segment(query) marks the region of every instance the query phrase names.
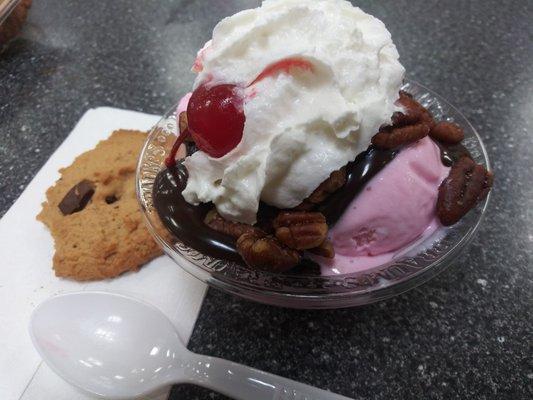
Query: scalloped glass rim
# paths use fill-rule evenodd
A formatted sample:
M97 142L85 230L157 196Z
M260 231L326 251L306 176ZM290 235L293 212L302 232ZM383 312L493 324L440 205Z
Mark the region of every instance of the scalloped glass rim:
M214 287L233 294L262 303L295 308L339 308L367 304L394 296L416 287L434 277L448 267L459 253L470 241L477 230L487 209L490 195L457 224L443 231L443 236L433 244L415 254L408 254L371 270L352 274L329 276L278 274L254 270L229 261L216 259L204 255L178 241L170 240L168 233L161 223L152 203L152 188L155 177L164 166L163 162L171 147L177 131L177 124L174 105L151 131L141 153L137 169L137 193L143 215L149 230L166 253L182 268L197 278ZM472 125L459 111L440 96L418 83L406 80L403 87L432 112L437 119L444 119L456 122L465 129L464 145L468 148L475 160L490 169L488 156L480 137Z

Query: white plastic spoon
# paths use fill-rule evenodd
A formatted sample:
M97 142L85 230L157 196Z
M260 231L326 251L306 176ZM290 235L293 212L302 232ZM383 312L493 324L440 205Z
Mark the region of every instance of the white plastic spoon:
M175 383L188 383L203 386L239 400L308 400L315 399L334 400L349 399L339 395L222 359L194 354L185 348L170 320L156 308L139 300L122 295L103 292L80 292L53 297L37 307L32 316L30 324L30 333L34 344L45 362L63 379L89 393L109 399L130 399L148 395Z

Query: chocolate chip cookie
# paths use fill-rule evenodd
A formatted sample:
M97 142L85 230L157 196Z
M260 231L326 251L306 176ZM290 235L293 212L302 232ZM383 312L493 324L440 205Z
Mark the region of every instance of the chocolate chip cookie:
M57 276L81 281L102 279L115 277L127 271L137 270L140 266L162 253L143 223L135 192L135 170L138 157L147 133L136 131L119 130L114 132L107 140L101 141L94 149L79 155L70 166L60 170L61 177L46 193L47 201L43 203L43 208L37 218L49 227L55 241L55 254L53 258L53 267Z

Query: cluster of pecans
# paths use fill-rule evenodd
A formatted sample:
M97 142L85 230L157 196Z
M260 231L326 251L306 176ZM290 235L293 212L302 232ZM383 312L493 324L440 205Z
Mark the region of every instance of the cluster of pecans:
M437 123L428 111L409 94L402 90L398 102L404 111L393 114L392 124L381 128L379 132L372 138L372 144L377 147L387 149L392 149L413 143L428 135L436 141L446 145L457 145L464 139L464 133L461 127L454 123L443 121ZM451 166L449 176L440 184L437 205L437 215L443 225L448 226L455 224L472 208L487 195L493 183L493 174L483 166L474 162L469 154L465 154Z
M294 267L300 263L303 251L309 251L327 258L334 258L333 245L327 240L328 228L324 215L318 212L288 210L279 212L272 222L272 228L270 232L250 225L225 220L214 209L207 214L204 222L213 229L236 239L236 248L243 259L250 267L277 272L284 272Z
M431 114L410 95L402 90L397 104L401 106L404 110L403 112L395 112L392 118L392 124L381 127L379 131L372 139L372 144L379 148L388 149L392 149L413 143L423 138L429 134L431 129L435 126L435 122Z
M428 135L435 140L448 144L456 144L461 142L464 138L464 131L456 124L444 121L436 123L429 111L420 104L407 92L401 91L397 104L402 107L404 111L394 113L392 120L392 124L381 127L379 131L372 139L372 144L379 148L388 149L392 149L413 143L423 138Z

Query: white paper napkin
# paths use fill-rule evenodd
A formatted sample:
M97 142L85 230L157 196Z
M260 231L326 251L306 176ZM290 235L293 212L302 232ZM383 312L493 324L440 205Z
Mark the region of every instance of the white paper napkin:
M182 270L165 256L152 261L138 272L126 274L116 279L102 282L80 283L56 278L52 270L53 240L44 225L34 218L40 210L46 189L59 177L58 169L70 164L77 155L94 147L99 141L108 137L114 129L131 129L148 130L158 121L159 117L136 112L109 108L98 108L87 111L71 133L38 173L19 198L0 221L0 400L21 399L52 399L57 400L90 399L64 382L44 365L31 343L27 329L30 315L35 306L47 298L60 293L83 290L100 290L117 291L135 296L153 304L162 310L176 326L185 344L191 335L207 286ZM168 393L158 397L166 398Z

